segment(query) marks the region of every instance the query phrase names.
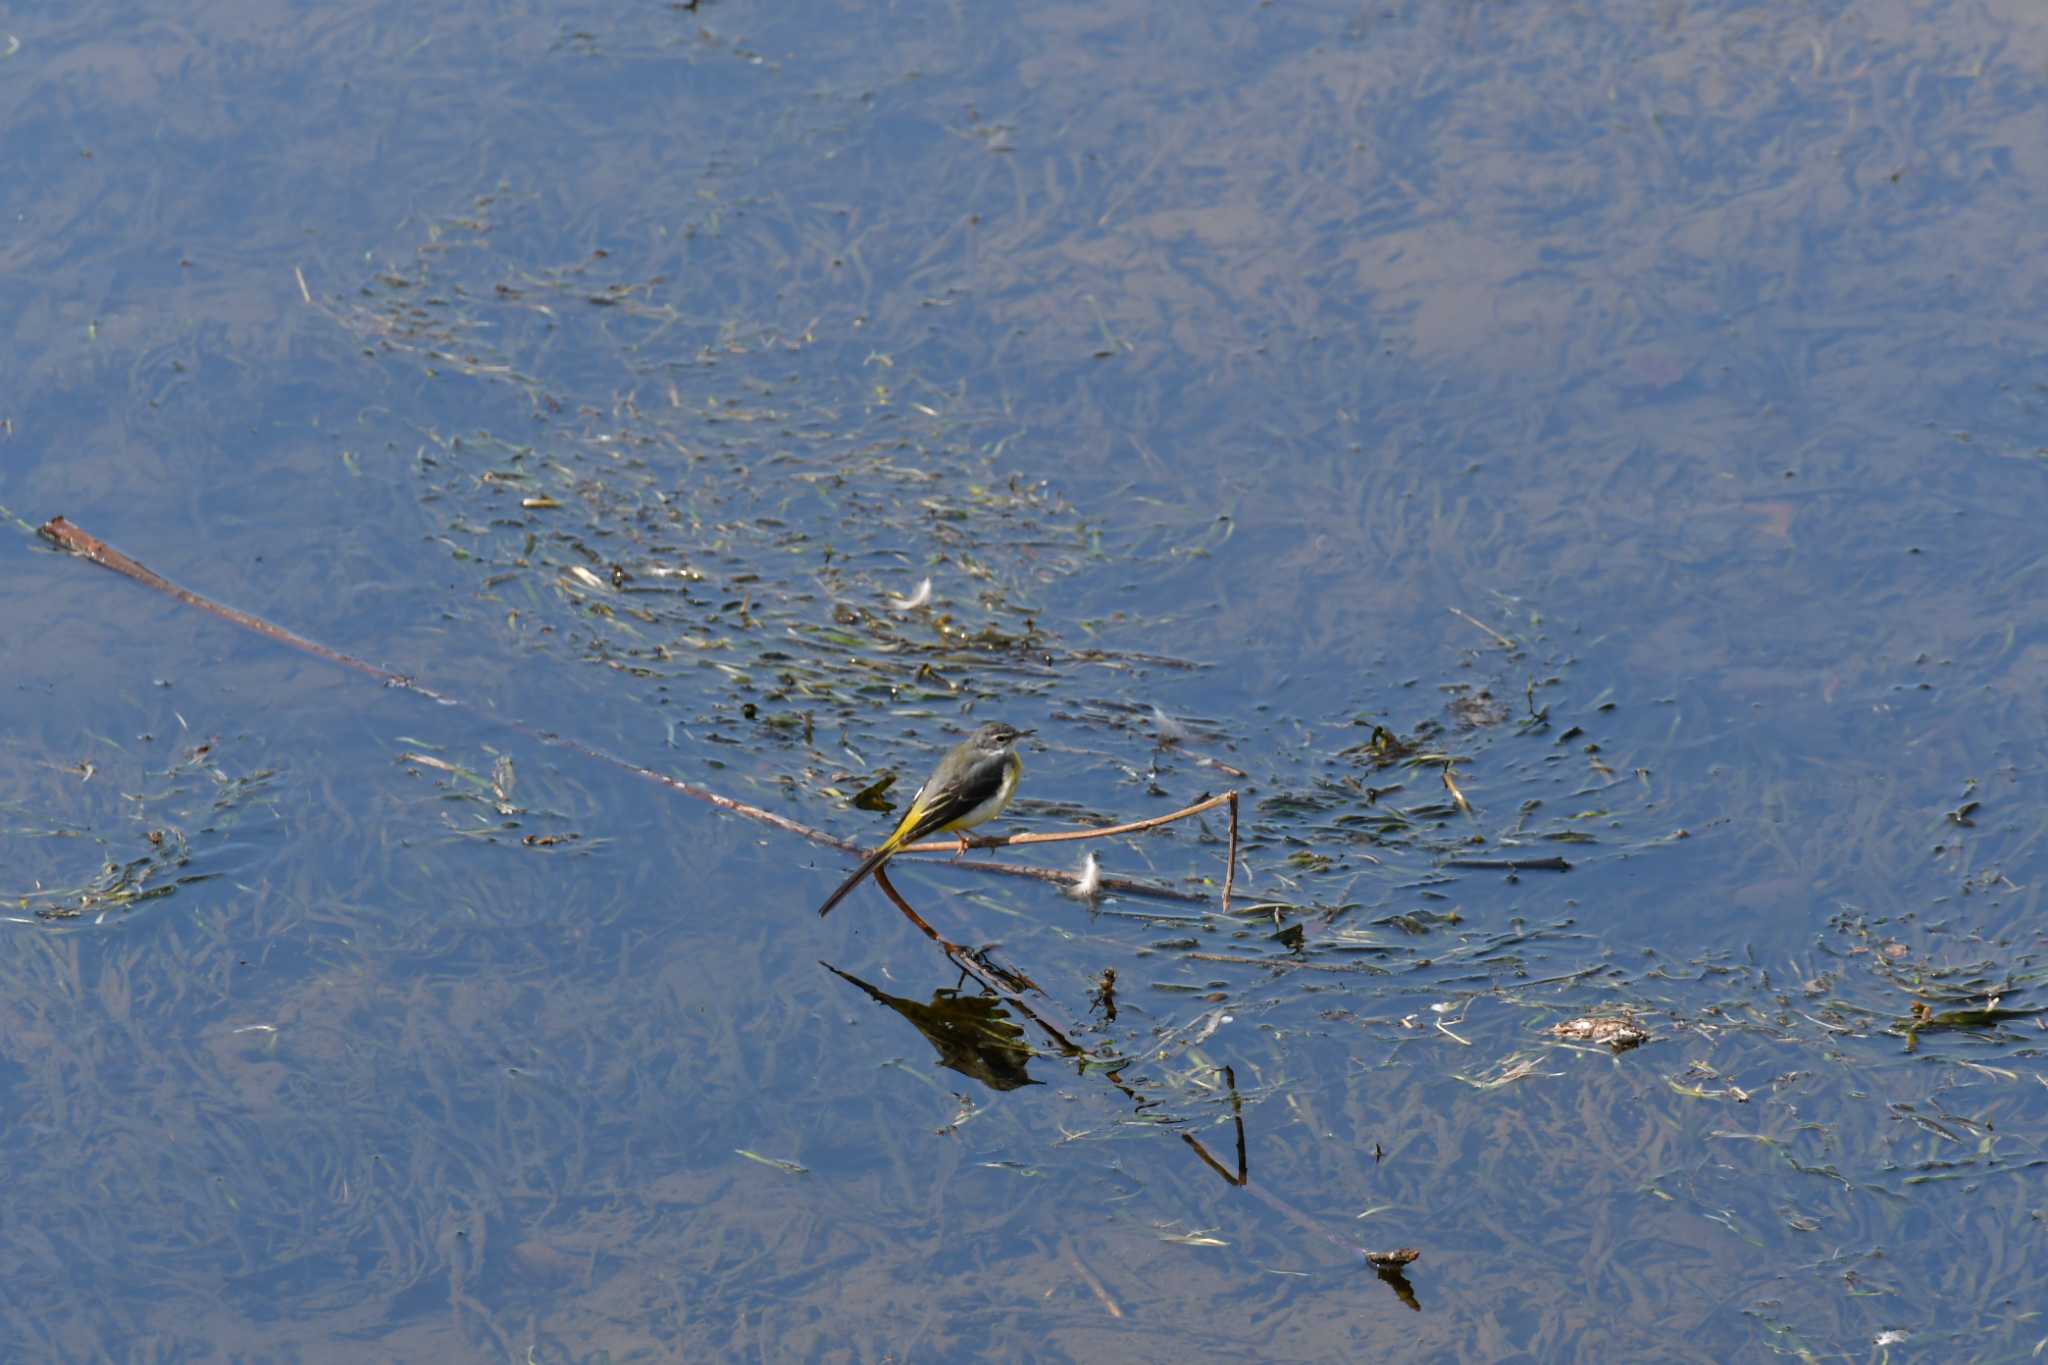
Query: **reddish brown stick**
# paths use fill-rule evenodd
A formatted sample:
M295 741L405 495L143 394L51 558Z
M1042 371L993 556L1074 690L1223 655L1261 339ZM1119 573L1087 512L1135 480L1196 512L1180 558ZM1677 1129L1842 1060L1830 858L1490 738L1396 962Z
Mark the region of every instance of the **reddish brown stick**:
M390 685L410 687L438 700L447 700L406 678L308 639L242 611L215 602L170 582L130 557L58 516L38 527L38 534L52 543L192 607L214 614L263 636L344 667L363 672Z
M1235 792L1227 792L1164 815L1107 827L1040 833L1025 833L989 839L969 838L970 847L990 847L1071 841L1109 837L1146 830L1202 813L1235 800ZM945 851L957 848L959 839L947 839L906 846L905 851Z
M38 534L49 542L191 607L216 616L269 639L447 705L462 706L509 727L535 741L581 754L665 787L677 793L811 841L847 852L860 852L857 844L599 750L579 741L536 729L501 713L477 710L462 700L405 676L313 641L246 612L221 604L169 581L122 552L59 516L38 527ZM1055 839L1096 838L1150 827L1211 808L1220 797L1170 815L1102 830L972 841L978 848ZM1103 877L1103 888L1133 895L1192 903L1204 902L1204 896L1127 878ZM1050 869L988 862L956 864L978 871L1070 884L1079 880L1075 875ZM909 851L955 852L960 841L916 845Z

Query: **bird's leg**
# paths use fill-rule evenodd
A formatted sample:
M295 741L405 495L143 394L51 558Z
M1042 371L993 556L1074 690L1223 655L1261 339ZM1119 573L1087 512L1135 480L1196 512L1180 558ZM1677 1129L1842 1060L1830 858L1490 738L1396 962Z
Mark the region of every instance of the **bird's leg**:
M967 834L963 831L956 831L956 837L958 841L958 848L954 856L956 861L967 851L970 846Z

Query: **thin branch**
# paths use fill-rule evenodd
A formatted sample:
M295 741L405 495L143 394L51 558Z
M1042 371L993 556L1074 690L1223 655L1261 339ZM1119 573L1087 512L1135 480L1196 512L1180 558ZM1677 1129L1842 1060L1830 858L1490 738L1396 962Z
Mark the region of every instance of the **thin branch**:
M1445 860L1443 865L1448 867L1474 869L1491 869L1521 871L1525 870L1566 872L1572 870L1572 866L1567 859L1560 856L1523 858L1454 858Z
M252 615L215 602L170 582L125 554L58 516L38 528L38 535L56 545L185 604L210 613L283 644L344 667L360 671L391 685L409 687L437 701L452 701L399 675L295 634Z
M1238 794L1234 790L1228 794L1230 818L1226 871L1221 900L1221 909L1224 914L1229 914L1239 847L1239 811Z
M969 848L989 848L1095 839L1142 831L1203 813L1225 803L1235 804L1235 791L1221 794L1168 814L1108 827L1044 833L1021 833L1005 836L969 837L965 841ZM958 836L904 846L903 852L950 852L958 850L962 841Z
M1502 648L1511 652L1518 648L1513 640L1479 621L1469 614L1455 607L1447 608L1453 614L1491 637Z
M502 724L536 742L574 752L747 819L763 823L816 844L858 854L858 844L600 750L580 741L539 729L495 711L486 710L408 677L299 635L256 616L215 601L172 582L59 515L36 530L47 541L188 606L213 615L269 639L445 705L458 706ZM1227 799L1234 803L1235 793L1227 793L1177 813L1104 829L966 841L974 847L1095 838L1146 829L1204 811ZM1137 896L1191 903L1206 902L1206 896L1135 879L1103 876L1102 888ZM980 861L955 864L973 870L1071 885L1079 879L1072 873L1043 868ZM908 852L957 852L960 839L916 845Z
M875 883L906 917L920 930L951 953L957 951L957 947L946 940L912 908L908 901L899 893L888 876L888 867L886 862L875 870L874 877Z
M1248 1166L1245 1133L1242 1115L1242 1100L1236 1088L1233 1067L1226 1065L1221 1070L1230 1095L1236 1139L1237 1168L1234 1176L1219 1163L1193 1134L1185 1131L1181 1133L1182 1139L1195 1150L1199 1158L1227 1182L1241 1188L1248 1184Z

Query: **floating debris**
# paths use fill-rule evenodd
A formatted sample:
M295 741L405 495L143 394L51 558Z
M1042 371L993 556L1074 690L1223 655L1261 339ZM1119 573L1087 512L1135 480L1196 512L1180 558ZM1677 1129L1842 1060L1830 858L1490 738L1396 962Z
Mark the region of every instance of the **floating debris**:
M908 597L890 595L889 604L892 610L900 614L907 613L926 606L931 602L933 595L933 580L927 576L919 584L915 591Z
M1077 879L1071 887L1067 888L1067 894L1078 900L1093 902L1099 895L1101 888L1101 869L1096 855L1092 852L1085 855Z
M1197 1247L1222 1247L1230 1244L1211 1235L1213 1229L1203 1229L1181 1233L1161 1232L1161 1240L1173 1244Z
M1187 738L1188 732L1185 726L1170 716L1156 704L1151 707L1151 721L1156 742L1163 747L1169 747L1179 743Z
M1568 1041L1589 1043L1606 1046L1618 1053L1639 1046L1651 1036L1629 1018L1586 1016L1554 1025L1550 1031L1553 1036Z
M795 1175L804 1175L809 1173L809 1169L796 1162L767 1156L744 1149L733 1149L735 1153L749 1160L782 1172Z

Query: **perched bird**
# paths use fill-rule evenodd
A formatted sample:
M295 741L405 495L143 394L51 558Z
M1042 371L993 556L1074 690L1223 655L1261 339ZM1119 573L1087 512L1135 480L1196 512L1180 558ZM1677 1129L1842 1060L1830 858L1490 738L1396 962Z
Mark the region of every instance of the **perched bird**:
M948 752L916 793L895 831L818 908L821 917L829 913L853 888L901 847L936 833L966 831L995 817L1008 805L1017 788L1023 766L1014 746L1019 738L1034 733L996 722L983 725Z

